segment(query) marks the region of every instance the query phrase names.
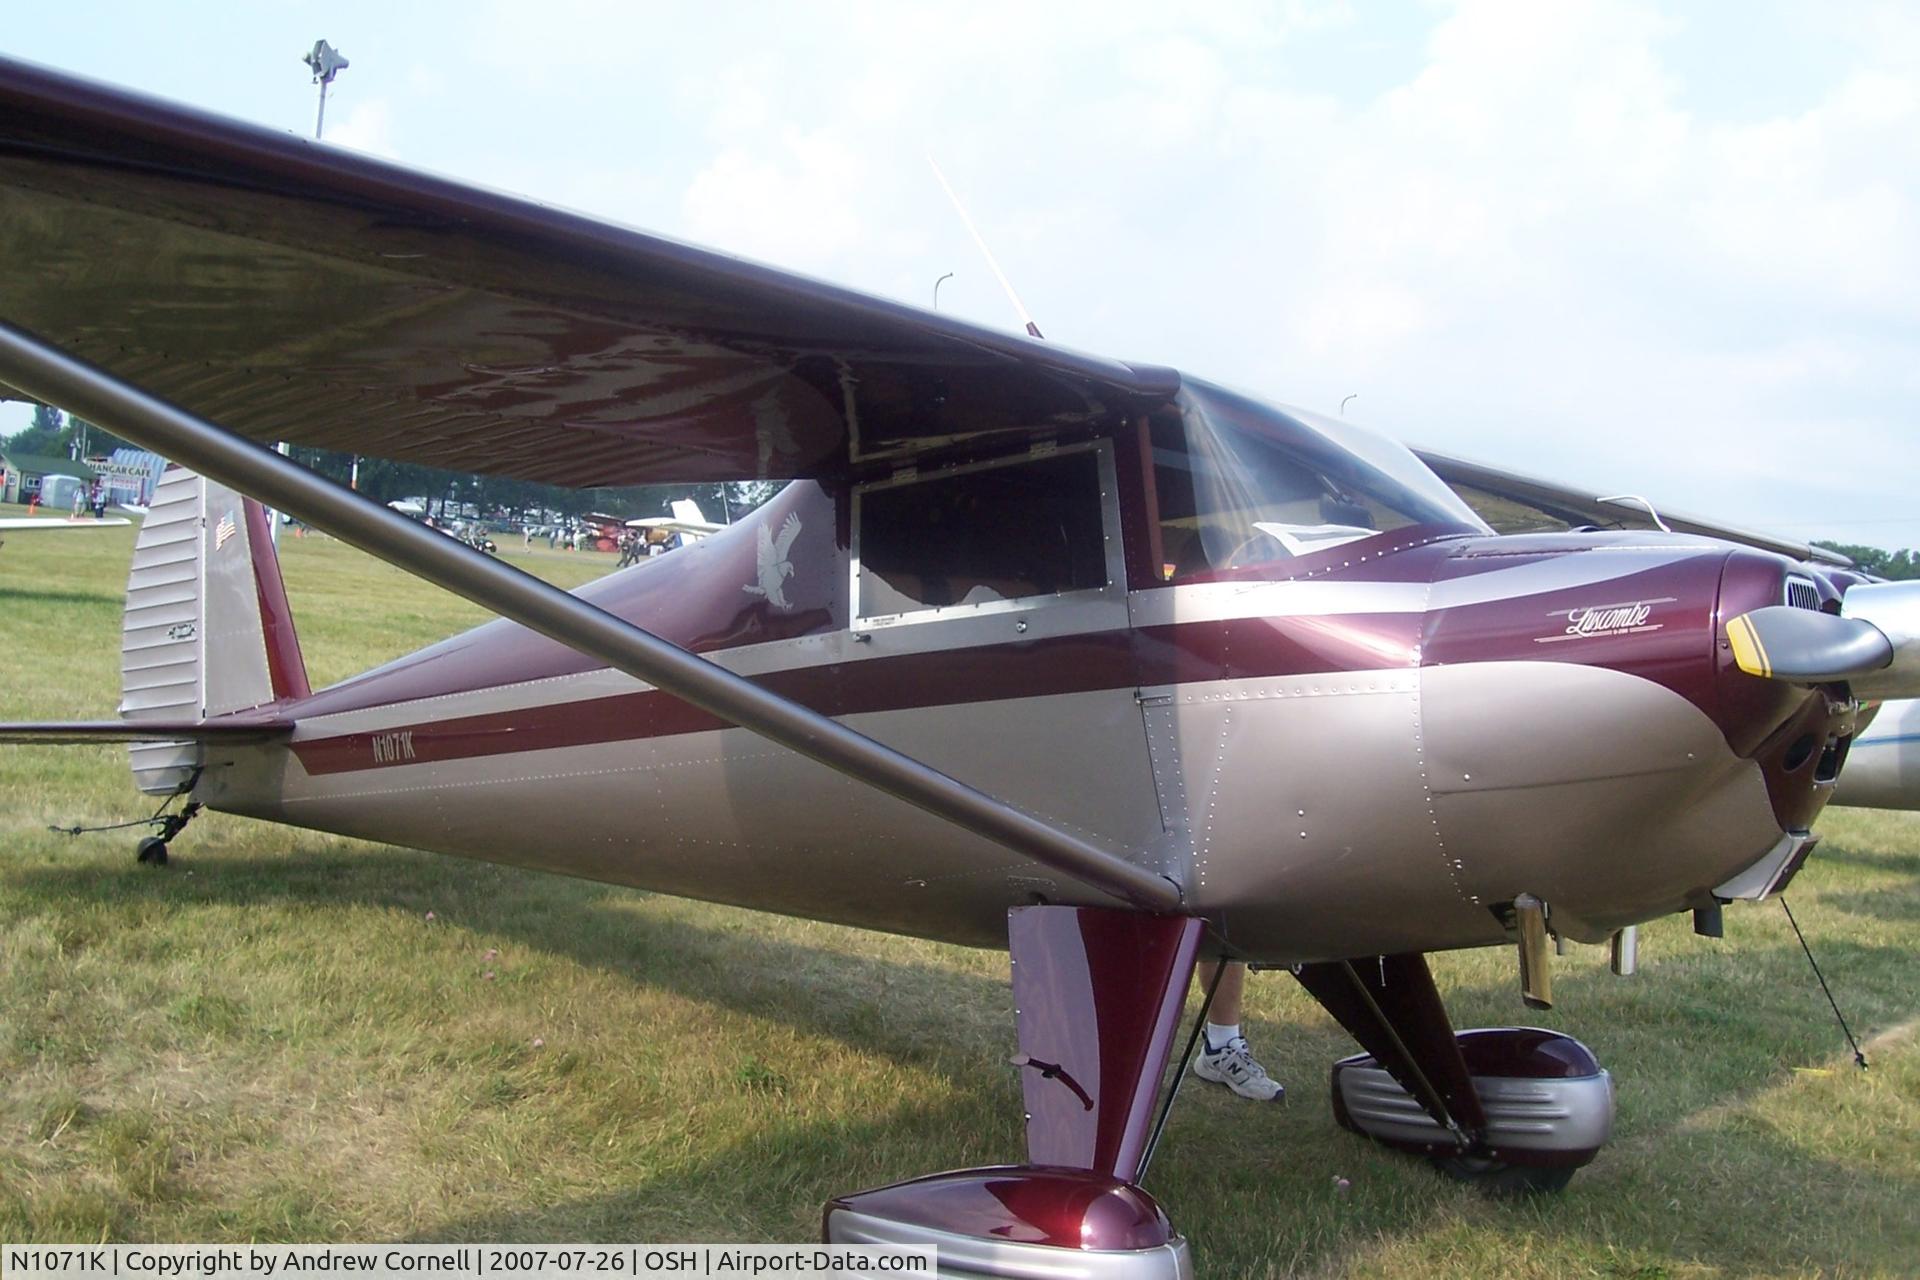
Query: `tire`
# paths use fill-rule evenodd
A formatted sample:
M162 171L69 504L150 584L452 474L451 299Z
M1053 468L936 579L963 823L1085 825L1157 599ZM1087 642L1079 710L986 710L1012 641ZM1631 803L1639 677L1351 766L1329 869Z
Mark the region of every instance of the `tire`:
M168 847L166 841L157 837L146 837L139 842L136 849L136 861L142 865L165 866L168 862Z
M1449 1178L1473 1185L1487 1195L1497 1197L1517 1197L1559 1193L1567 1187L1576 1171L1576 1166L1547 1166L1517 1165L1494 1159L1458 1156L1434 1156L1430 1160L1438 1171Z

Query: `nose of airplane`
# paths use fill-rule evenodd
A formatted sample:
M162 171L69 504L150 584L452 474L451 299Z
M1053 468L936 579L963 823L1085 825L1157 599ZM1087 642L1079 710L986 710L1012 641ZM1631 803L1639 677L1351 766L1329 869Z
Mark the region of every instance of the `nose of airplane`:
M1765 553L1742 550L1731 553L1722 572L1715 652L1716 718L1735 753L1759 765L1777 821L1785 831L1806 831L1830 797L1855 730L1857 704L1853 681L1881 671L1892 661L1892 645L1871 622L1844 617L1841 592L1825 577ZM1853 585L1846 596L1866 588Z
M1476 902L1498 903L1527 892L1554 904L1557 925L1584 919L1578 937L1710 902L1720 889L1778 852L1787 860L1807 846L1807 830L1831 794L1853 730L1855 701L1844 683L1797 681L1758 674L1743 665L1727 624L1777 606L1837 619L1841 596L1832 583L1782 558L1706 540L1614 534L1487 539L1457 547L1435 573L1420 658L1419 720L1424 784L1452 874ZM1777 630L1763 617L1762 641Z
M1767 605L1727 620L1728 638L1740 669L1748 674L1805 685L1846 682L1857 696L1876 699L1920 697L1920 582L1855 584L1845 593L1836 612L1783 605Z

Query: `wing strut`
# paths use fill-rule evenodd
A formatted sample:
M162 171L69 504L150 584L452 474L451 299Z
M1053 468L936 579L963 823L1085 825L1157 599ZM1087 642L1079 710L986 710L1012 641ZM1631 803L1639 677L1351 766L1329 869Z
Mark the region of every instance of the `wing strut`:
M194 469L451 592L973 833L1143 909L1178 912L1183 896L1175 882L1002 802L511 566L505 565L179 408L5 322L0 322L0 380Z

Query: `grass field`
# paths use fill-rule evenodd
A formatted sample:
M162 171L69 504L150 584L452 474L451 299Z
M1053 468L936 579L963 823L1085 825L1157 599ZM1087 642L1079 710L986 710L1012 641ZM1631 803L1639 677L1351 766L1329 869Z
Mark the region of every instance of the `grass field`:
M48 827L142 817L118 748L0 750L0 1240L802 1240L814 1237L820 1203L833 1194L947 1167L1017 1160L1021 1143L1005 956L856 932L207 815L176 843L170 869L135 868L132 832L68 839ZM1210 1277L1920 1275L1920 820L1838 811L1790 898L1874 1064L1856 1071L1778 906L1729 908L1725 941L1699 939L1677 918L1644 929L1640 976L1614 980L1596 948L1559 961L1552 1014L1523 1011L1505 952L1440 956L1435 966L1459 1025L1541 1022L1587 1040L1616 1075L1620 1107L1615 1141L1562 1197L1495 1203L1337 1130L1328 1113L1326 1066L1352 1046L1284 974L1250 984L1250 1034L1292 1095L1286 1108L1259 1108L1203 1086L1187 1089L1149 1179ZM111 716L117 692L117 632L131 531L11 537L0 554L0 719ZM285 544L290 591L315 684L337 679L479 620L479 612L322 539ZM506 556L568 586L611 567L611 556Z

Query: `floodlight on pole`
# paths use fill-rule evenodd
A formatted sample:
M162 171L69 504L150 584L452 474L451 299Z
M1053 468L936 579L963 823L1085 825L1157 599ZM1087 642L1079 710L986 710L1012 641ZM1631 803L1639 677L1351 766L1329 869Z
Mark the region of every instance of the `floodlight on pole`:
M349 61L326 41L323 39L316 41L312 49L303 56L303 61L312 72L313 82L319 85L319 98L315 134L316 140L322 137L328 89L337 74L350 66Z
M313 83L320 86L315 131L316 141L323 137L325 109L329 87L339 72L350 67L349 60L325 40L320 38L301 59L311 71ZM268 509L269 538L277 548L281 521L278 512ZM289 445L283 441L276 443L275 450L283 456L289 455ZM357 455L353 463L352 486L357 489Z

